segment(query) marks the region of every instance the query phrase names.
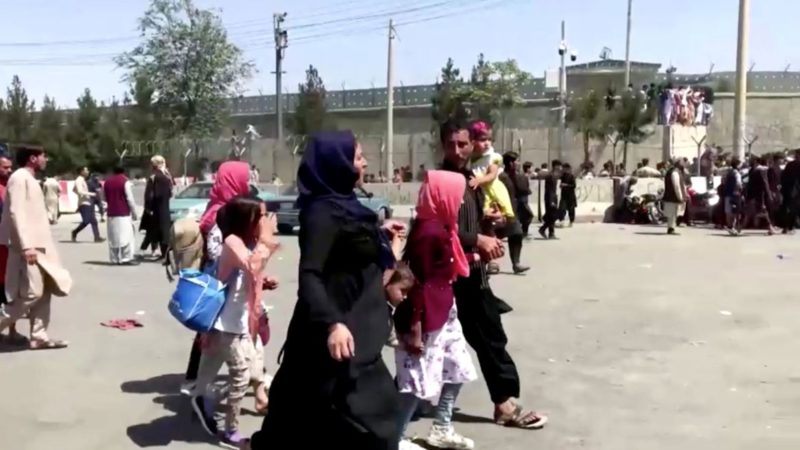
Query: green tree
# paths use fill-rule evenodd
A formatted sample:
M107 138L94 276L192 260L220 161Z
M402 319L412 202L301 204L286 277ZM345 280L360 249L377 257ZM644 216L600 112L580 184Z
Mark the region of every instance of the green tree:
M327 93L324 83L317 70L312 64L306 71L306 82L298 85L298 102L291 120L290 126L294 135L299 136L307 136L316 132L335 128L332 118L327 113L326 97Z
M47 150L49 159L47 173L58 174L74 170L77 165L86 163L84 154L76 152L76 148L66 143L64 134L66 125L64 113L57 105L55 99L45 95L41 108L36 117L34 128L34 139Z
M471 80L468 90L468 98L471 108L473 117L490 123L494 125L499 124L504 127L506 114L509 110L524 103L522 95L522 87L532 79L530 74L522 70L514 59L496 62L486 62L482 53L473 69Z
M150 6L138 22L142 42L132 50L117 57L115 63L128 71L125 79L130 83L135 83L138 77L146 77L157 94L156 102L170 124L172 134L191 136L195 139L213 135L223 127L225 116L225 99L236 93L242 81L250 77L253 71L253 63L243 60L242 51L230 41L220 18L215 12L197 8L192 0L151 0Z
M598 92L591 90L584 97L574 99L569 103L567 113L567 126L572 128L581 135L583 143L584 163L591 162L591 157L590 144L592 140L596 140L605 141L608 131L608 124L604 116L604 99Z
M157 138L159 130L162 125L155 100L155 89L145 75L138 75L134 80L130 92L130 97L126 94L122 104L126 106L128 123L128 129L131 139L139 141L151 141Z
M623 142L623 164L627 169L627 160L629 144L638 144L654 133L653 123L656 117L656 110L653 104L648 107L646 99L639 93L626 91L615 105L614 109L610 112L609 125L609 130L613 133L615 133L618 140Z
M90 89L86 88L83 93L77 100L78 109L70 114L67 121L67 127L65 139L77 165L93 165L97 163L98 158L97 143L99 136L98 130L101 114L100 108L91 93Z
M21 142L30 137L34 118L33 114L35 109L34 101L29 100L27 93L23 86L19 77L14 74L11 85L7 90L7 99L5 103L4 118L5 124L11 139L17 142Z
M101 116L98 128L97 155L95 162L97 168L103 170L108 170L119 163L124 141L127 139L126 124L127 118L127 114L117 99L112 99L112 102L106 107L102 108Z
M460 120L465 120L469 117L469 113L465 106L467 93L466 86L458 68L455 67L452 58L449 58L446 64L441 70L440 76L435 86L435 93L432 98L432 116L434 124L432 129L432 133L438 133L439 126L444 123L453 118Z

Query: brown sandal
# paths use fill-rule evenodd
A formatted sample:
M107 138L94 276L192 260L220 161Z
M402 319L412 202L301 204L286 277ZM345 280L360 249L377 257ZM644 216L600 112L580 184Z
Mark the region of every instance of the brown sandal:
M514 413L510 415L495 414L495 423L498 425L512 428L527 429L541 429L548 421L547 416L541 415L531 411L524 410L521 405L516 405L515 408Z
M29 346L29 350L50 350L68 348L68 342L60 340L31 340Z

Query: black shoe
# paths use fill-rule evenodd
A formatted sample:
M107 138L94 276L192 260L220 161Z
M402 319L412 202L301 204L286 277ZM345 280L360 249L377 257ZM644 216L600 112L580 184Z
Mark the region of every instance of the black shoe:
M77 240L77 233L74 231L72 231L71 234L71 240L74 244Z
M674 228L668 228L667 233L669 235L676 235L676 232Z
M531 268L526 266L520 265L515 265L514 267L513 265L513 270L514 274L521 274L526 272Z
M106 239L99 237L97 238L95 238L94 241L96 243L102 243L106 241Z
M219 432L217 424L213 416L213 411L206 411L206 403L203 396L194 396L191 401L192 406L201 424L205 430L210 435L215 437L218 436Z
M547 235L544 228L541 228L538 230L540 235L543 239L548 239Z
M557 240L557 238L554 233L550 233L547 239L550 240Z

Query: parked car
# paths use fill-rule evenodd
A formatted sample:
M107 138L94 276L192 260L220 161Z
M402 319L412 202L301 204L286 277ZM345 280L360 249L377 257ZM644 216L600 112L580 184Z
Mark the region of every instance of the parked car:
M170 216L172 221L187 217L200 217L205 212L213 184L213 182L197 182L192 184L184 189L170 200ZM259 198L266 201L274 197L274 194L266 191L262 191L255 185L251 184L251 191L257 194Z
M278 232L282 234L291 234L299 224L299 209L296 204L297 200L297 195L285 195L281 196L276 196L266 200L268 211L276 213L278 225ZM362 188L356 188L355 192L360 202L377 213L380 223L391 218L393 213L391 206L388 200L381 197L377 197L372 193L367 191Z

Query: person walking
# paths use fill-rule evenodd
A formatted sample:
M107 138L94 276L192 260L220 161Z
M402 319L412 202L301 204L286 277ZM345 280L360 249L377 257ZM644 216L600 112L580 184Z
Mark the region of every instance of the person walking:
M794 159L787 163L781 175L780 187L782 200L781 212L782 222L782 234L793 234L796 226L798 214L798 209L800 206L800 149L794 150Z
M494 407L494 420L498 425L526 429L542 428L548 420L545 416L524 408L518 401L520 394L520 381L516 366L506 348L508 341L501 319L498 299L491 290L485 262L501 258L504 253L501 240L480 233L483 216L483 197L480 190L466 189L458 216L458 237L465 254L478 254L481 260L471 260L469 276L459 277L453 284L459 320L462 325L465 338L475 352ZM465 168L472 151L472 143L467 124L453 119L440 126L440 137L444 155L442 169L458 173L468 179L473 175Z
M524 237L528 239L530 226L534 218L534 214L530 207L530 196L532 193L530 185L530 181L533 176L532 169L532 162L526 161L522 166L522 174L517 174L517 193L518 214Z
M573 227L576 217L575 213L577 205L576 188L576 179L573 173L570 164L563 164L563 172L560 178L560 190L561 194L559 204L559 220L563 222L568 216L569 220L569 227Z
M65 348L69 344L65 341L52 339L47 332L50 323L51 297L68 295L72 285L71 277L61 264L53 239L44 204L44 196L35 176L36 172L44 170L47 163L47 157L43 147L23 146L16 150L16 162L19 167L9 178L0 224L0 244L8 247L7 271L5 278L5 288L10 301L6 308L6 317L0 319L0 333L27 314L31 324L29 348L33 350Z
M125 174L123 167L115 167L112 176L105 181L103 188L104 195L107 202L107 210L108 218L107 229L110 263L120 265L134 265L138 263L135 257L136 242L134 222L137 218L136 206L132 192L132 184Z
M46 177L43 183L43 188L46 208L50 224L53 225L57 223L59 218L59 197L61 194L61 188L57 179L53 177Z
M81 222L77 228L72 231L71 236L71 241L76 242L79 233L88 226L91 226L94 237L94 241L97 243L105 241L100 237L99 229L95 213L95 200L98 194L90 192L86 178L89 174L88 167L83 167L79 170L79 174L74 183L74 193L78 196L79 212L81 216Z
M5 278L8 256L8 246L4 244L0 243L0 318L4 315L5 306L8 302L5 287ZM0 221L6 195L6 187L10 176L12 172L12 163L9 157L5 154L0 154ZM16 329L16 325L13 323L9 325L8 336L4 339L11 344L20 344L26 341L25 337L18 333Z
M222 239L222 234L216 225L219 211L229 202L237 197L248 195L250 189L249 180L250 173L247 163L240 161L227 161L220 165L213 185L209 194L209 202L200 220L199 226L202 239L205 243L204 247L205 253L201 266L206 266L209 261L216 259L216 255L210 255L208 250L211 245L221 249ZM186 393L191 393L194 389L200 363L201 351L200 335L198 334L193 343L182 389Z
M392 378L380 355L390 333L389 311L383 282L384 272L396 265L388 236L406 232L398 222L388 221L379 229L377 215L358 201L353 189L362 184L367 163L352 131L316 133L310 140L299 167L297 178L300 228L299 241L300 252L298 297L283 349L283 359L271 385L268 411L261 428L243 448L260 450L318 449L331 447L365 450L394 450L398 448L399 432L397 425L399 395Z
M748 173L748 179L745 194L746 205L745 209L746 213L743 223L743 227L754 226L758 226L760 218L767 222L767 235L773 235L775 232L769 212L769 206L773 201L772 193L769 188L767 163L764 157L754 157L751 161L751 168Z
M105 217L106 213L103 202L103 187L99 177L96 173L92 173L87 180L88 191L95 195L92 197L93 207L96 207L100 217L100 223L105 222Z
M517 163L518 155L514 152L508 152L503 155L504 170L499 174L499 179L504 185L512 201L513 217L505 217L504 224L497 231L498 238L507 238L509 249L509 254L511 261L514 274L521 274L528 271L529 267L521 264L521 256L524 238L524 234L521 226L519 212L520 206L518 189L520 186L519 174L517 170Z
M683 160L676 158L672 166L666 173L664 181L664 195L663 199L664 207L664 211L667 221L667 234L674 235L676 231L678 216L681 215L681 209L685 206L686 190L684 186L683 169Z
M543 200L545 207L545 213L542 226L538 230L543 239L555 239L555 224L558 218L558 181L561 174L562 166L561 162L557 160L553 160L551 164L552 169L545 178L544 185L544 193Z
M166 165L166 161L161 155L156 155L151 158L152 173L145 190L145 211L141 220L140 228L145 230L146 235L141 247L143 252L149 247L153 250L157 245L160 250L160 258L165 258L169 240L171 221L169 203L172 196L173 183Z
M743 184L740 170L741 162L738 158L733 158L729 169L723 181L724 209L726 224L726 229L730 235L737 235L741 233L742 225L743 202L742 198L743 190Z
M417 203L415 220L409 232L404 258L417 281L408 293L408 299L398 306L394 316L397 332L403 344L395 350L397 383L401 396L401 411L398 422L403 436L421 400L438 400L435 419L427 441L434 448L472 450L474 441L457 433L452 424L453 410L462 385L477 379L477 374L468 351L454 299L452 283L459 277L469 276L469 258L475 259L476 254L466 255L459 241L457 218L466 187L466 179L458 173L437 170L426 172ZM400 442L401 450L416 448L407 439Z

